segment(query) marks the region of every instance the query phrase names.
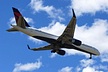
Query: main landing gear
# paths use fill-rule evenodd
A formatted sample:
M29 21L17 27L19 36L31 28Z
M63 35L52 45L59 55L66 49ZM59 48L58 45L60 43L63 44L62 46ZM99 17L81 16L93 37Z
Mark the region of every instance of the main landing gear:
M90 54L90 58L88 59L92 59L92 54Z

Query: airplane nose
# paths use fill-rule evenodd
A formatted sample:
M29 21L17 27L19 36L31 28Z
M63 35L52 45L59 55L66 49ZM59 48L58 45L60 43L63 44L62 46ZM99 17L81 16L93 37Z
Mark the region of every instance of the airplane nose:
M97 49L96 55L98 55L99 57L100 53Z

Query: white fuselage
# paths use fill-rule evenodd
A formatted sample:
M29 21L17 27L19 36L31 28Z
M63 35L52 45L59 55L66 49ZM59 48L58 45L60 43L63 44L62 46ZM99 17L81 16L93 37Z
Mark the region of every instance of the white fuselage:
M43 37L57 40L58 38L59 37L48 33L46 33L38 30L30 29L32 28L27 28L25 29L15 25L11 25L13 26L13 28L17 29L17 30L22 32L28 35L33 37L34 36L39 36ZM70 44L76 47L77 49L75 50L81 50L79 51L87 52L94 55L100 55L99 51L95 48L84 44L82 44L79 46L77 46L73 44ZM72 48L67 48L70 49L74 49Z

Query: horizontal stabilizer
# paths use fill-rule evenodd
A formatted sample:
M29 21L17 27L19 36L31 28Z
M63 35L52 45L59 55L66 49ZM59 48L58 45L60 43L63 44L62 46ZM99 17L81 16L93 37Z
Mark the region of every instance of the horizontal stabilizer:
M13 28L10 29L6 30L9 32L19 31Z

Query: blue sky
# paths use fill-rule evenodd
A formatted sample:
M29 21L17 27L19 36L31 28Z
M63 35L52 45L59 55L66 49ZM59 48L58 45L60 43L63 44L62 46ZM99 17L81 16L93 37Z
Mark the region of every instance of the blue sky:
M106 0L56 0L52 1L48 0L23 0L21 1L17 0L5 1L7 0L2 0L0 3L0 12L1 10L0 17L1 17L0 22L0 49L0 72L50 72L98 72L108 72L108 1ZM18 32L10 33L6 31L6 30L10 28L10 24L15 24L14 18L13 16L12 7L18 8L29 24L30 25L37 28L38 29L58 36L62 33L66 26L69 22L72 16L71 11L72 8L74 8L77 18L77 22L74 39L75 38L80 39L84 43L92 46L96 48L100 51L101 55L99 56L93 56L93 59L89 60L89 55L78 51L72 50L66 50L66 52L67 52L65 56L61 56L56 54L51 54L51 52L49 51L44 51L36 52L28 50L26 45L28 44L32 47L39 47L47 45L47 43L36 39L34 39L22 33Z

